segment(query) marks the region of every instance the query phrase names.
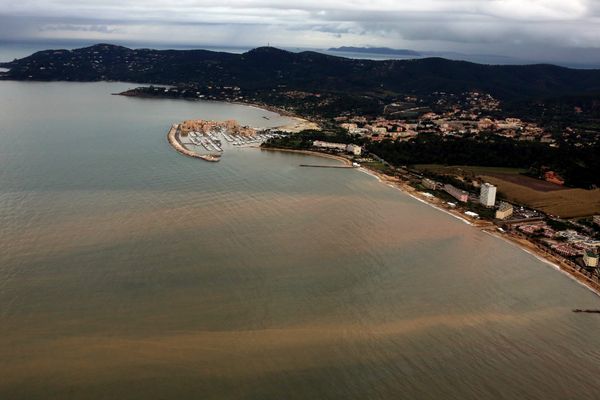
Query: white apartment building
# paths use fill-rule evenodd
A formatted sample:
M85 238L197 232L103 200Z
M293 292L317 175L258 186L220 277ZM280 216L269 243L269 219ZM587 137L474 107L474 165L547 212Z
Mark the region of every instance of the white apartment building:
M351 144L336 143L321 141L318 140L313 142L314 147L322 148L334 150L345 151L352 154L356 156L360 156L362 152L362 147L357 145Z
M489 183L485 183L481 185L480 192L480 203L487 207L493 207L495 204L496 192L497 188Z

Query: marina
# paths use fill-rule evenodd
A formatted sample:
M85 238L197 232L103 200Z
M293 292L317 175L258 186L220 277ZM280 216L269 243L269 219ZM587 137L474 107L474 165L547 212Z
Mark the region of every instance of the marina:
M196 158L200 158L207 161L219 161L226 148L237 147L257 147L268 139L281 136L283 134L273 132L270 130L260 130L244 126L240 126L236 121L230 120L222 122L218 122L202 120L188 120L178 124L173 124L168 134L168 139L171 144L176 150L185 155Z

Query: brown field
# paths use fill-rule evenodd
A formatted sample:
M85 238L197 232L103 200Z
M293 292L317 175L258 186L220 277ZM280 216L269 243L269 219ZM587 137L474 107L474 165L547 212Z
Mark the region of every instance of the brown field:
M448 166L432 164L423 164L414 166L418 169L435 173L468 177L473 177L477 176L497 186L501 195L510 201L537 209L552 215L568 218L581 217L600 214L600 189L590 190L566 188L549 182L521 175L522 169L473 166Z
M537 180L532 178L522 177L528 179L522 180L520 176L512 176L508 179L506 175L497 174L491 175L482 175L483 178L498 187L498 191L510 201L526 205L544 212L564 218L568 218L588 216L596 214L600 214L600 189L589 190L581 189L571 189L559 187L559 189L545 190L543 188L547 182ZM554 187L558 185L549 184ZM513 178L519 178L517 181ZM532 182L531 186L527 185Z
M428 171L433 173L451 175L458 175L467 177L471 176L472 177L483 175L493 175L497 174L518 175L526 170L515 168L493 167L474 166L454 165L450 166L435 164L418 164L414 166L417 170Z
M564 187L553 183L523 175L510 174L502 173L490 173L488 174L481 174L490 177L495 177L499 179L529 188L539 191L544 192L548 192L560 190L568 190Z

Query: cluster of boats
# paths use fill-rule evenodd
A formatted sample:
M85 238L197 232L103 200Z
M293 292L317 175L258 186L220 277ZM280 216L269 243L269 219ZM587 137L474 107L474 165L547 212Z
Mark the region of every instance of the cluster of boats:
M202 147L208 151L216 151L220 153L224 151L221 146L221 141L217 137L211 133L205 134L198 132L189 132L188 136L191 142L196 145Z
M225 140L235 146L239 146L251 144L261 143L271 138L275 137L279 137L281 135L270 133L257 133L253 136L233 135L228 134L221 130L221 133Z
M277 133L273 133L269 131L261 131L251 136L238 134L229 134L225 127L220 127L207 132L191 131L187 133L185 143L180 143L181 137L177 142L181 148L180 152L190 156L195 157L214 162L219 161L223 152L223 146L222 137L229 145L238 146L244 146L261 143L271 138L280 137L283 135ZM186 143L195 145L206 150L207 153L203 154L187 148L185 146ZM168 135L170 135L177 126L174 126Z
M242 135L228 134L223 127L221 130L204 133L192 131L188 133L189 140L195 145L203 147L206 151L211 152L215 151L222 153L223 151L221 139L218 137L222 136L225 140L227 142L234 146L241 146L261 143L271 138L282 136L279 134L264 132L257 133L253 136L248 136Z

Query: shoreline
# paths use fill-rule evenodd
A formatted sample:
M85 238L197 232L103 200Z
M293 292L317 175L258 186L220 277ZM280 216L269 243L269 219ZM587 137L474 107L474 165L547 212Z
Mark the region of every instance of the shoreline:
M274 127L268 129L278 129L278 130L290 133L297 133L303 130L307 130L312 129L319 130L321 129L318 123L309 120L296 114L281 108L262 103L256 103L239 101L219 100L203 100L199 99L196 101L203 101L222 102L256 108L260 110L272 112L280 116L292 119L294 122L283 125L274 126ZM254 129L263 129L258 127L257 127Z
M275 126L268 129L276 129L290 133L296 133L305 130L313 129L317 130L321 129L318 123L307 119L299 115L284 109L262 103L247 102L236 100L226 100L228 99L219 100L191 98L180 98L129 93L129 91L125 91L120 93L113 93L113 95L118 95L128 97L167 99L183 100L201 102L216 102L253 107L265 111L272 112L280 116L292 119L293 121L287 124ZM264 129L259 127L255 127L255 129Z
M497 230L497 226L493 222L485 220L473 219L456 210L447 208L435 203L443 201L436 198L431 198L421 195L419 191L399 179L390 177L380 172L372 170L366 167L362 167L358 169L378 179L379 181L397 189L415 199L449 215L459 219L467 224L476 228L485 233L513 244L521 250L533 256L540 261L551 266L555 269L581 285L596 295L600 297L600 284L595 282L575 269L565 261L539 248L537 244L526 239L507 232L501 233Z
M545 264L549 266L590 291L600 297L600 287L593 282L588 284L588 278L572 268L557 258L542 251L534 243L510 234L502 235L497 232L483 229L481 230L485 233L511 244Z
M398 178L391 177L378 171L373 170L366 167L358 168L363 172L375 177L381 182L391 187L399 190L405 194L420 202L430 206L455 218L460 220L468 225L481 228L486 227L493 226L493 223L484 220L474 219L464 214L457 210L448 208L443 205L444 201L435 197L429 197L422 195L419 191Z
M600 297L600 284L593 281L588 277L576 270L564 260L539 248L537 244L523 237L518 236L508 232L500 232L495 224L489 220L474 219L457 210L447 208L443 205L444 201L436 197L431 198L423 195L416 189L406 182L399 179L371 169L367 167L361 166L358 170L377 179L381 183L398 190L412 198L448 215L458 219L467 224L477 229L498 239L503 240L511 244L561 273L590 291L595 295ZM345 157L332 155L315 151L269 148L271 150L294 152L311 155L319 155L344 161L351 165L351 161Z
M237 100L233 101L223 100L207 100L210 101L220 101L229 103L234 104L249 106L272 112L278 114L282 116L299 118L303 119L296 114L281 108L262 103L258 103L246 102ZM198 99L201 100L203 99Z

